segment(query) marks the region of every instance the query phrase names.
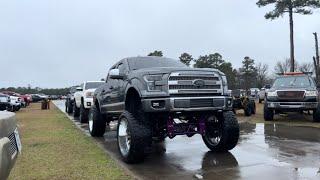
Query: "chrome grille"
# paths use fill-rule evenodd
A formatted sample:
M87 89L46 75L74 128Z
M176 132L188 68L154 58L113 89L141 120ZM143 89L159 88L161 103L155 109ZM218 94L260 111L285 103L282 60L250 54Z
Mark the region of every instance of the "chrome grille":
M169 89L196 89L194 90L201 89L218 89L222 86L218 85L206 85L200 88L197 87L193 85L169 85Z
M13 156L16 152L17 154L18 148L17 149L16 139L14 133L13 133L11 134L10 134L8 138L9 138L10 142L10 150L9 151L11 156Z
M171 73L168 79L168 85L169 93L172 94L208 94L212 93L221 94L222 92L222 84L220 76L216 73L212 72L190 71L184 71L180 72L175 72ZM199 83L200 80L200 85Z
M304 97L305 92L303 91L278 91L277 94L279 99L283 99L298 100L302 100Z
M191 81L197 79L208 80L215 81L219 81L219 78L217 77L199 76L172 76L168 79L172 81L185 80L189 80Z

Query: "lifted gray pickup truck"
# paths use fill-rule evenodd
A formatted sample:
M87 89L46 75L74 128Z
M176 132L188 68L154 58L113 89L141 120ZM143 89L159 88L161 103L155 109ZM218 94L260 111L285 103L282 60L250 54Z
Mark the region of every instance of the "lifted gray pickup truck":
M200 134L208 148L213 151L220 152L231 150L236 146L239 136L239 126L236 118L232 110L232 98L226 95L228 90L226 76L221 72L215 69L200 69L188 67L176 60L158 57L134 57L124 59L112 66L106 79L106 83L97 89L94 94L94 104L89 114L89 130L92 136L103 136L106 129L106 124L114 120L118 121L117 138L118 136L118 147L124 161L128 163L134 163L141 162L144 158L146 153L146 149L151 146L153 140L157 142L162 141L167 137L172 138L178 135L185 135L190 137L196 134Z
M274 114L284 112L294 112L313 111L313 122L320 122L319 94L314 80L309 73L293 72L295 73L286 73L281 75L276 78L270 90L268 90L264 107L264 118L266 121L270 121L274 119Z
M0 111L0 179L6 179L8 176L15 162L19 152L21 151L21 144L19 134L17 128L15 116L15 114L10 112L6 112L2 111L1 113Z

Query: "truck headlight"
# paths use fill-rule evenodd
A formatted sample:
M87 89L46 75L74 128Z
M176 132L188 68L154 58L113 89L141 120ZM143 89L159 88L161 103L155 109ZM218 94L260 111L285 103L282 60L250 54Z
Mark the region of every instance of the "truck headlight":
M95 93L91 92L86 92L85 96L87 97L85 98L89 98L93 97L93 94Z
M306 91L305 97L306 96L310 96L308 97L313 96L318 96L318 92L316 91Z
M270 97L276 97L277 96L277 92L275 91L269 91L268 93L267 91L267 96Z
M227 95L228 91L227 78L226 76L222 76L222 80L223 90L224 95Z
M162 81L162 75L147 75L143 77L145 78L143 79L147 82L148 90L151 91L161 91L161 86L158 86L156 83L156 82L161 81Z

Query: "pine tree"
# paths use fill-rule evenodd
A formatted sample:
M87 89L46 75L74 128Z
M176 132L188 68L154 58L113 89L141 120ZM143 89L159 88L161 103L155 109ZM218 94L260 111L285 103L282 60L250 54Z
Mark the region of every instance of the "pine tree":
M312 9L316 8L320 8L320 1L318 0L259 0L256 4L260 7L262 7L273 4L275 5L275 9L267 13L266 12L265 18L273 20L277 18L282 17L285 13L289 13L290 33L290 53L291 69L290 67L291 72L294 72L295 63L294 54L294 41L293 20L293 15L294 13L306 15L312 14Z

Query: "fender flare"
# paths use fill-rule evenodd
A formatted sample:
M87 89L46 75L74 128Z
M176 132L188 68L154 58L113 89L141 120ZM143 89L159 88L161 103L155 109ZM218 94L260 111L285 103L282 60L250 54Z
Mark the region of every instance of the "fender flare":
M125 95L124 99L126 100L129 89L133 88L134 90L135 88L136 92L138 92L140 98L141 96L141 91L139 87L139 86L142 87L143 85L140 80L139 80L136 78L132 79L131 79L127 85L125 91Z

